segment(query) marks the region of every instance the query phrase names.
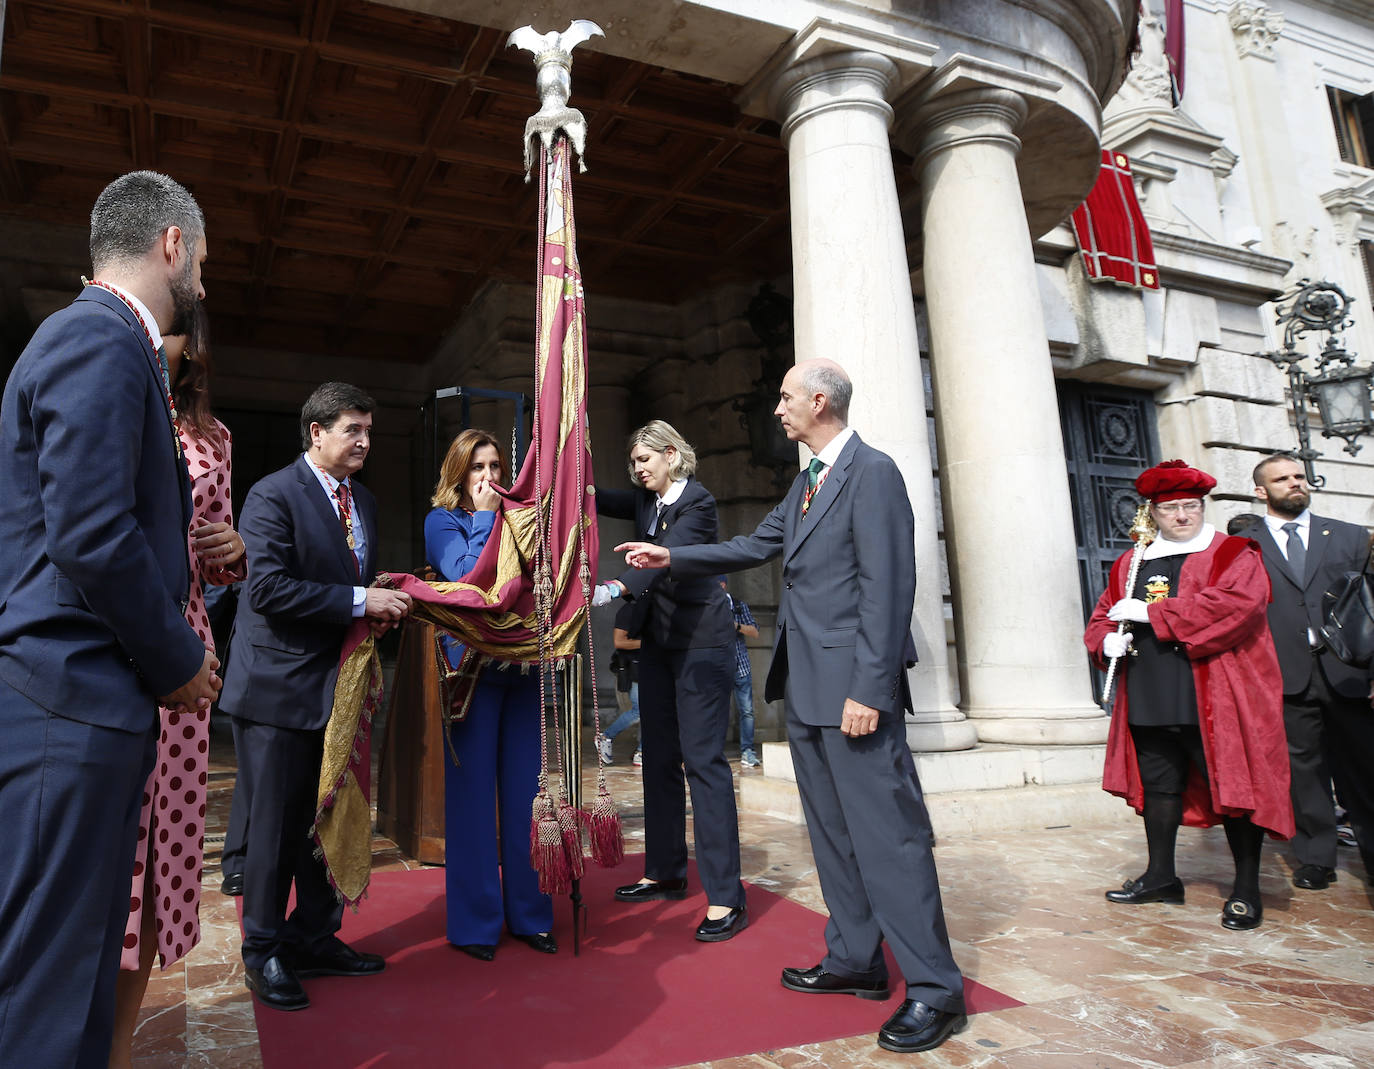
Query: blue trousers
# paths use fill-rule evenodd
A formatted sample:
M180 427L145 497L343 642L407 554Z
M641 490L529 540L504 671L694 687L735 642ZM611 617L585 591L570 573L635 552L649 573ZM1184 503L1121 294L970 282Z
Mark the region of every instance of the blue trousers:
M129 913L135 846L144 783L155 761L158 724L156 704L148 697L147 732L131 733L63 718L44 709L0 679L0 812L5 813L4 853L0 865L0 1066L104 1068L108 1062L114 1022L115 988L124 931Z
M450 728L450 737L460 765L454 766L452 754L445 753L446 900L447 940L456 945L497 945L503 926L512 933L526 935L551 931L553 922L552 899L538 890L538 878L530 863L531 808L540 769L540 702L538 673L487 666L478 679L467 718Z
M733 686L735 701L739 716L739 738L741 752L752 751L754 746L755 723L752 675L734 679Z
M638 722L640 718L638 681L631 683L629 693L630 705L626 711L620 714L614 722L602 733L606 739L613 739L626 729Z

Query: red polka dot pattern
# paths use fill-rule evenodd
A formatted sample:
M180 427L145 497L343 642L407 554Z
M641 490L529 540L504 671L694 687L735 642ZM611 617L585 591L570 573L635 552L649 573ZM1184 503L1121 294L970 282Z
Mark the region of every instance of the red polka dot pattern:
M200 941L199 907L208 758L209 713L202 712L173 713L163 708L157 763L145 790L129 913L120 968L137 969L146 868L151 870L152 891L146 907L155 911L158 951L164 969L183 957ZM189 469L194 475L195 521L232 523L230 492L231 439L226 428L218 424L224 444L222 452L183 432L181 438ZM203 594L203 585L231 582L242 577L242 562L235 571L196 564L194 570L186 621L209 648L213 648Z

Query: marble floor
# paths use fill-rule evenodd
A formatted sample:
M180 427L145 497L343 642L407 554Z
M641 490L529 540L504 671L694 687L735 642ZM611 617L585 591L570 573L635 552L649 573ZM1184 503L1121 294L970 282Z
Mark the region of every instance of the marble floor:
M1284 1067L1354 1069L1374 1065L1374 895L1364 880L1356 851L1341 849L1339 880L1325 892L1295 890L1289 880L1290 860L1267 845L1263 867L1264 923L1256 932L1229 932L1217 923L1229 883L1230 863L1221 829L1181 831L1177 861L1189 902L1180 906L1112 907L1101 892L1143 869L1143 841L1137 828L1063 826L940 843L937 848L948 924L958 960L965 974L1026 1004L1020 1007L975 1016L966 1032L924 1056L889 1055L875 1046L872 1034L712 1063L730 1069L835 1069L842 1066L1014 1067L1018 1069L1110 1069ZM253 1067L261 1065L250 998L243 985L234 901L219 893L219 857L234 777L232 745L216 734L210 774L202 942L184 961L152 977L136 1042L135 1064L150 1067ZM746 879L816 910L823 908L803 827L741 812L742 857ZM641 791L626 737L608 774L631 840L642 839ZM376 869L410 868L417 865L386 839L373 843ZM894 1003L874 1005L874 1032Z

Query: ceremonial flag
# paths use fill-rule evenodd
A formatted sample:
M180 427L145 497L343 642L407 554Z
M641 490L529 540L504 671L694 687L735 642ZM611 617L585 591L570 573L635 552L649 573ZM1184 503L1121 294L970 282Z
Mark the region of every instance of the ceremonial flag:
M1123 153L1103 150L1099 176L1087 199L1071 215L1071 226L1081 251L1088 278L1098 281L1109 280L1119 284L1140 288L1159 289L1159 280L1150 231L1136 196L1128 157Z

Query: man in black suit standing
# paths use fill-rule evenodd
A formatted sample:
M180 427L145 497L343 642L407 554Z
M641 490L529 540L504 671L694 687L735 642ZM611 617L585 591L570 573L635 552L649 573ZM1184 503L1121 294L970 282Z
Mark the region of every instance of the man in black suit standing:
M92 211L90 243L95 281L38 328L7 381L0 418L0 804L7 826L0 869L0 1066L105 1066L109 1059L120 951L127 918L142 790L153 763L159 727L157 705L207 708L219 689L218 662L183 617L190 585L188 528L192 515L190 483L171 412L162 333L187 332L201 297L200 268L206 254L204 215L188 191L165 175L144 171L117 178L101 193Z
M362 391L345 383L325 383L307 399L300 418L304 452L293 463L253 485L240 515L239 530L247 548L248 571L236 619L221 707L231 716L239 765L238 787L249 799L243 895L244 958L247 986L264 1005L281 1010L305 1009L310 1003L299 979L322 975L364 975L382 971L383 958L355 951L337 938L342 909L308 835L315 813L326 723L330 717L342 643L354 619L366 616L376 634L397 623L410 607L408 594L368 587L375 572L376 508L372 495L350 477L362 468L369 451L374 401ZM293 880L297 906L288 918L285 911Z
M878 1031L878 1045L897 1052L929 1051L965 1027L963 983L949 945L933 852L930 822L907 743L901 697L915 591L914 520L901 473L891 458L862 442L846 424L852 385L842 368L830 360L811 360L793 366L783 380L777 414L789 439L804 443L816 457L755 531L716 545L665 548L641 541L618 546L633 567L668 567L672 576L705 575L748 568L782 555L784 581L764 699L785 698L788 737L820 882L830 917L826 930L827 955L816 967L783 969L782 984L790 990L884 999L889 992L881 943L886 939L906 980L906 1000Z
M1292 881L1299 888L1321 890L1336 878L1337 835L1331 780L1348 812L1368 874L1374 875L1374 716L1369 709L1374 698L1370 671L1348 667L1320 644L1320 630L1329 601L1326 596L1348 571L1364 571L1370 550L1369 532L1356 525L1313 515L1303 466L1289 455L1275 453L1254 468L1255 495L1268 509L1263 521L1248 532L1260 545L1273 590L1268 618L1281 669L1286 730L1291 762L1291 791L1296 827L1293 846L1297 862Z

